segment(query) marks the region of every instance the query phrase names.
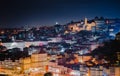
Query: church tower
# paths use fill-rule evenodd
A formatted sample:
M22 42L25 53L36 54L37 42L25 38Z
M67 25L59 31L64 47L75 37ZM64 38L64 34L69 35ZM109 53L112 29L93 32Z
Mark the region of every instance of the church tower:
M87 18L86 17L84 22L86 27L87 23Z
M86 30L87 22L87 18L85 17L83 28L83 30Z

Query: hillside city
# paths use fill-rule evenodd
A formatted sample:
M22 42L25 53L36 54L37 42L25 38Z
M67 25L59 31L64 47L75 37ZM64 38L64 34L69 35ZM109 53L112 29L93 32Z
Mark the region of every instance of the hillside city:
M76 21L72 21L63 25L56 23L55 25L51 26L33 26L35 27L26 26L19 28L0 28L0 76L44 76L44 74L50 72L55 76L120 76L120 19L118 18L111 19L102 17L96 17L93 19L89 20L86 18L83 20Z

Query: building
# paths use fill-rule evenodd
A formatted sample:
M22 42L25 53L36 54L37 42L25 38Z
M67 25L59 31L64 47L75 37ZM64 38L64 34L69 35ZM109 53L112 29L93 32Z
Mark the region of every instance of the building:
M68 27L68 31L73 32L79 32L81 30L83 30L83 28L79 26L81 26L81 22L80 21L78 22L72 22L67 25Z
M91 31L93 27L97 26L96 25L96 23L92 21L93 22L88 23L88 21L86 17L85 19L83 29L89 31Z

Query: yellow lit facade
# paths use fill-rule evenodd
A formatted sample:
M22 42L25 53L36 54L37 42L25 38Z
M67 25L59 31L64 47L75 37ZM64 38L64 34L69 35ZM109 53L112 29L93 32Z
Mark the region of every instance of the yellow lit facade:
M48 64L47 58L47 54L45 53L43 54L32 54L31 57L25 58L20 60L21 62L21 67L23 72L33 70L39 70L40 71L41 70L45 72L46 71L46 67Z
M85 18L85 22L83 23L85 23L83 27L84 30L91 31L92 29L92 27L96 26L96 23L95 22L89 23L87 22L87 18Z
M79 27L80 23L74 23L69 25L68 26L68 30L70 30L72 32L78 32L83 29Z

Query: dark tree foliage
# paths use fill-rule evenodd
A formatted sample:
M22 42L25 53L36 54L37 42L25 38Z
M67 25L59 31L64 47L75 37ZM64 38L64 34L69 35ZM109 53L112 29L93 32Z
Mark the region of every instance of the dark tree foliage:
M110 61L111 65L112 64L116 63L117 57L117 52L120 52L120 41L114 40L107 42L104 43L104 46L99 47L96 49L92 51L92 54L93 56L98 55L99 57L99 59L104 58L109 61Z
M48 72L43 75L45 76L53 76L51 72Z

